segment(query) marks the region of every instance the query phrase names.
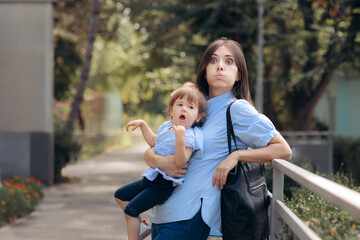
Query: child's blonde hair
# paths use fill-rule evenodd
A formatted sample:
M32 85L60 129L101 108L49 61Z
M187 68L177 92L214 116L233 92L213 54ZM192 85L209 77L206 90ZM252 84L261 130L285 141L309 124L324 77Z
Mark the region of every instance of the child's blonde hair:
M185 98L190 102L196 103L196 104L198 108L198 112L202 117L199 121L195 122L192 127L197 126L201 126L204 124L206 116L205 117L206 100L205 95L202 93L200 91L195 84L190 82L185 82L182 86L171 93L168 108L166 112L167 115L171 117L170 114L170 109L178 98L182 99Z

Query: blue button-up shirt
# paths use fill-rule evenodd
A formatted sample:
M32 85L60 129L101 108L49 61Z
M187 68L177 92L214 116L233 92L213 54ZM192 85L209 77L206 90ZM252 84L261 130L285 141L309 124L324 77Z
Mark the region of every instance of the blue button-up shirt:
M226 110L228 105L232 102L236 100L233 96L231 91L222 95L212 98L207 101L207 116L206 121L202 129L203 137L199 137L200 132L195 132L197 145L202 145L199 156L195 152L191 157L183 185L177 186L171 197L163 204L153 208L151 214L151 221L157 224L191 219L199 210L202 205L202 215L203 219L212 229L212 233L221 232L220 190L212 186L212 178L216 168L228 155L226 121ZM244 100L237 100L231 107L231 116L237 143L238 149L257 148L264 147L278 132L268 118L261 114L260 115L251 104Z
M171 128L173 127L173 123L171 120L166 122L160 126L157 133L155 146L153 150L155 154L163 156L174 155L175 153L176 140L175 133ZM174 178L167 175L161 170L157 168L149 168L143 172L142 176L146 177L148 180L152 181L156 178L159 173L163 176L163 178L167 180L172 181L174 186L178 185L183 183L185 178L184 177L180 178ZM195 132L194 128L189 128L186 130L185 141L185 147L191 147L194 151L198 150L195 145Z

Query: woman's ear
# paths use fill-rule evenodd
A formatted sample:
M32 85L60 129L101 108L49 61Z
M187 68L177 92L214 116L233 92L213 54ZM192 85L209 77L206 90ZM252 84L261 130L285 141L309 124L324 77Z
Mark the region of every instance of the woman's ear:
M236 82L240 80L241 78L241 73L240 71L237 77Z

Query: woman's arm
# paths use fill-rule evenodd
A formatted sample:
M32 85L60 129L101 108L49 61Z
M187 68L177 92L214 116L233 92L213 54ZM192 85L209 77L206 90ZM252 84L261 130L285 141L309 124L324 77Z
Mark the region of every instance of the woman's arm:
M227 176L230 170L234 168L239 161L253 162L262 163L269 162L273 159L279 158L280 159L290 160L292 153L291 149L285 139L279 134L276 134L271 140L268 145L262 148L245 150L238 150L233 152L224 160L219 164L213 176L212 185L222 189L226 181Z
M242 161L262 163L269 162L273 159L280 159L291 160L292 152L290 147L284 138L280 134L276 134L270 141L267 146L262 148L236 151L231 154L237 161Z
M149 148L145 151L144 156L144 158L149 167L156 168L158 168L165 172L168 176L179 178L184 176L186 172L187 164L186 164L181 168L177 167L174 160L174 155L165 156L161 156L154 153L153 148Z

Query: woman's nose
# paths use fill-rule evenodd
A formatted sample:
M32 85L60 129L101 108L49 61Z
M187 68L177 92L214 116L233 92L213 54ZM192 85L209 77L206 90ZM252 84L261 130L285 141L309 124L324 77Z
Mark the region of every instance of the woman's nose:
M224 69L222 64L220 62L217 67L217 71L223 71Z

